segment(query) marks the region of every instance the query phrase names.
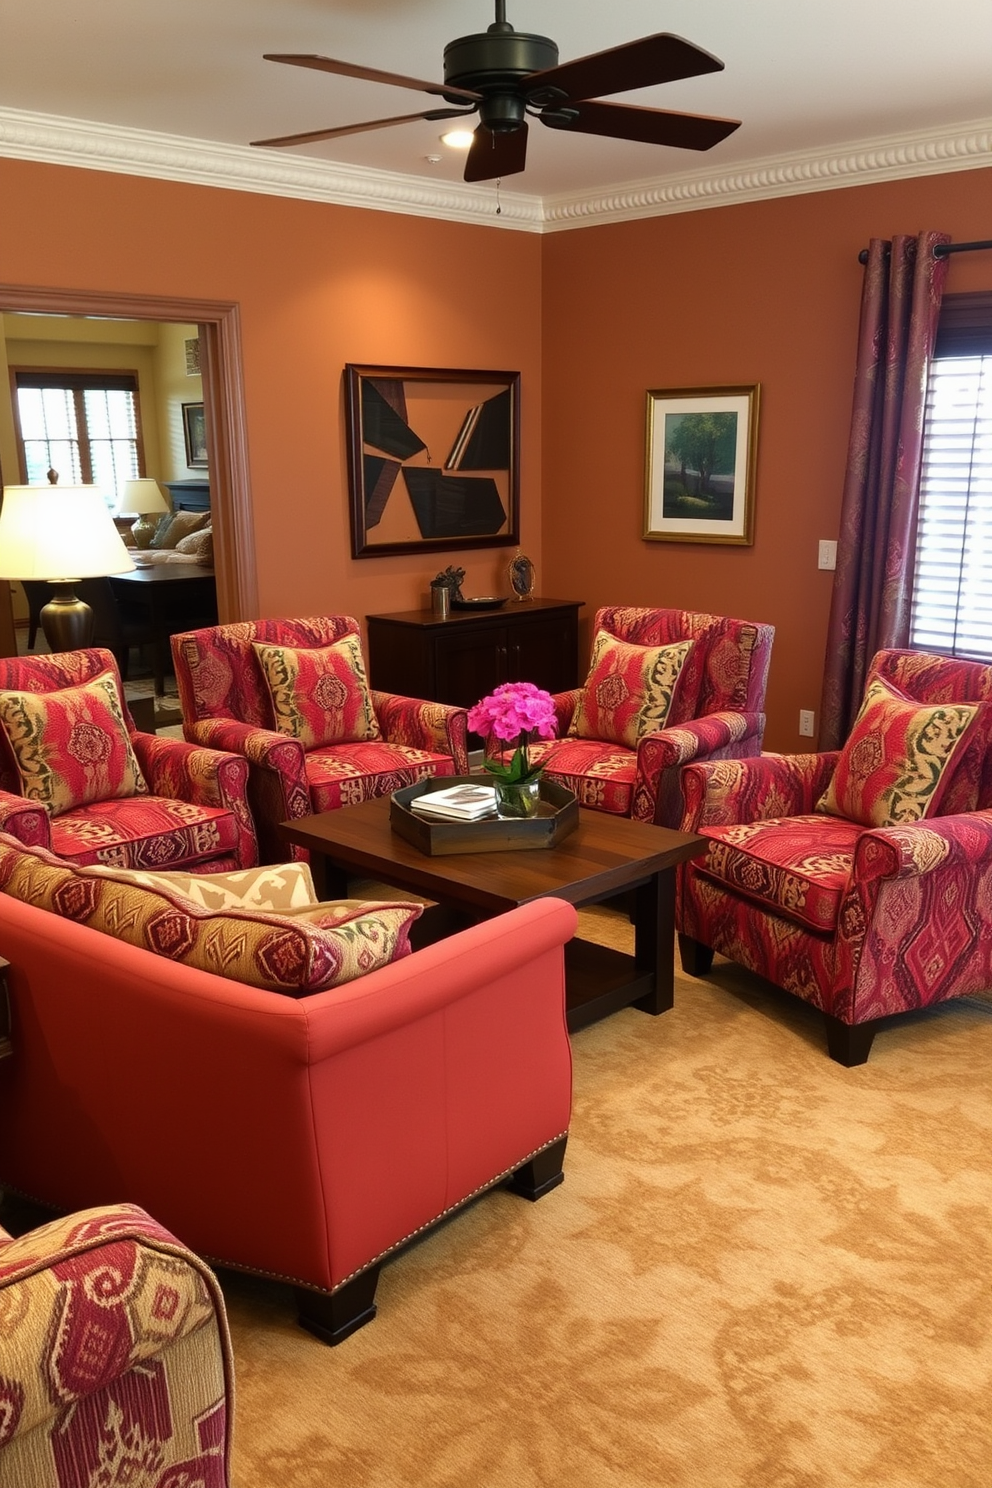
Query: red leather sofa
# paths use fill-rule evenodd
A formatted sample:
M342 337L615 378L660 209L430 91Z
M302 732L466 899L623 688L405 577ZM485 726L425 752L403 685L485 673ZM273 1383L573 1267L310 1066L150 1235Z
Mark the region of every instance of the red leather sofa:
M525 1197L536 1198L559 1183L570 1112L571 1064L564 1014L563 946L575 930L574 908L547 898L466 930L331 990L294 998L185 965L6 893L0 893L0 935L11 1014L11 1053L0 1061L0 1183L61 1211L124 1201L145 1207L184 1244L208 1261L290 1281L298 1290L301 1323L326 1341L336 1343L373 1316L378 1267L387 1256L477 1194L504 1181Z

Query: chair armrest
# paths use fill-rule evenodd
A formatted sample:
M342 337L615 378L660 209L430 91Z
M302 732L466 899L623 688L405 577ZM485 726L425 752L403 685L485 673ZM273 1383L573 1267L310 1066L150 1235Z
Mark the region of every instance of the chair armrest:
M912 825L866 830L857 842L849 887L840 907L837 936L831 949L833 973L841 995L830 1011L847 1022L861 1022L992 987L992 914L987 891L992 858L992 810L921 821Z
M50 818L44 808L10 792L0 789L0 832L9 834L27 846L39 846L51 850Z
M834 770L839 750L814 754L763 754L752 758L688 764L682 772L682 787L686 802L680 830L694 831L709 825L721 825L808 814L813 811Z
M646 735L639 741L632 816L636 818L678 830L685 811L681 774L683 767L690 762L753 757L760 753L765 721L763 713L721 711Z
M556 717L557 737L561 738L566 735L583 694L584 688L577 688L557 693L552 695Z
M450 756L454 763L454 775L468 774L467 733L467 710L444 704L373 690L371 694L374 711L385 739L391 743Z
M992 810L945 817L937 817L913 824L866 830L857 841L851 880L863 883L883 879L902 879L946 872L979 872L992 866Z
M246 868L258 863L258 846L247 794L248 762L242 755L203 747L197 744L138 732L131 736L138 762L153 795L229 810L237 820L239 840L237 854L240 866Z
M19 1440L40 1427L75 1437L69 1405L112 1387L132 1370L166 1354L176 1343L209 1328L194 1363L202 1373L191 1408L220 1411L217 1436L203 1457L217 1455L215 1470L226 1464L228 1445L223 1413L232 1393L231 1351L222 1296L214 1274L203 1262L136 1205L125 1204L90 1209L52 1221L15 1239L0 1242L0 1291L7 1293L5 1313L19 1321L0 1336L0 1374L17 1384L20 1410L4 1446L14 1462ZM85 1358L85 1367L60 1369L57 1393L53 1396L49 1374L50 1330L57 1327L62 1361ZM173 1403L177 1429L190 1427L178 1395ZM87 1331L96 1327L101 1347L86 1348ZM102 1284L109 1275L118 1278L116 1292ZM168 1293L168 1325L164 1327L163 1294ZM168 1435L189 1450L176 1429Z

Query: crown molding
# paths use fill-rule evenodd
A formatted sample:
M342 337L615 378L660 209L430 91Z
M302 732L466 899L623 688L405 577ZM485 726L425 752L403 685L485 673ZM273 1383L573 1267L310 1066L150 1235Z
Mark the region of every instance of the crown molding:
M497 215L493 188L431 180L222 143L123 128L95 122L0 108L0 156L180 182L511 229L542 232L541 199L501 191Z
M748 162L735 169L696 170L669 177L628 183L611 192L562 194L543 198L543 232L563 231L603 222L620 222L894 180L992 167L992 118L925 131L893 135L849 145L787 154Z
M185 137L121 128L100 123L0 108L0 156L398 213L517 231L554 232L892 180L992 167L992 118L762 159L731 167L707 169L633 182L607 191L558 194L543 198L501 191L498 213L492 188L448 183Z

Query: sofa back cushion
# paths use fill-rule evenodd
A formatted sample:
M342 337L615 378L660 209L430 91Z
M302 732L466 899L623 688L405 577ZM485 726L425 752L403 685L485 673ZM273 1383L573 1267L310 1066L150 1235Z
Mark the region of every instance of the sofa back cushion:
M156 549L175 549L180 540L206 527L211 521L211 512L178 511L164 515L157 524L149 547Z
M149 791L132 747L115 674L108 671L79 686L44 692L11 690L0 692L0 723L16 764L22 795L57 816L93 802L145 794Z
M170 885L153 887L114 878L101 869L77 868L41 848L27 848L8 835L0 834L0 892L171 960L239 982L296 997L342 985L410 953L409 929L424 907L419 903L340 901L334 904L306 906L290 914L232 909L214 911L199 904Z

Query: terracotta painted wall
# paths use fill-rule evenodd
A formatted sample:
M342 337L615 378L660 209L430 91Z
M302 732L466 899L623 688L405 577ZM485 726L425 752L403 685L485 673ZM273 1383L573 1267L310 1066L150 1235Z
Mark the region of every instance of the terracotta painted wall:
M0 235L0 283L237 301L241 307L245 389L261 613L273 615L341 611L359 615L426 604L430 578L450 562L466 568L466 593L493 593L513 550L503 548L353 561L350 555L341 370L347 362L416 366L512 369L522 372L522 546L541 563L540 239L536 235L24 162L0 159L0 211L18 232Z
M818 710L832 575L816 570L818 539L837 537L849 424L862 271L856 257L871 237L931 228L948 231L957 242L992 237L992 171L972 172L841 190L557 234L544 238L544 593L586 600L585 640L595 606L608 602L693 608L772 622L777 628L769 685L767 747L790 752L809 746L797 733L800 708ZM750 548L642 540L646 389L761 383L755 543ZM952 257L947 292L992 288L992 252Z

